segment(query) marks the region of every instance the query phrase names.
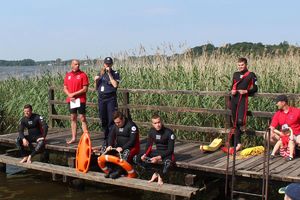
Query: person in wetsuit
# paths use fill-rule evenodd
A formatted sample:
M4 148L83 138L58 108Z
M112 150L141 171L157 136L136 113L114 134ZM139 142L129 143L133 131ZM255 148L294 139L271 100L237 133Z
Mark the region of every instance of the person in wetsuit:
M122 154L122 158L128 162L130 163L132 162L132 158L139 153L140 149L139 132L138 128L134 122L126 118L122 112L116 111L113 114L114 125L111 130L109 134L107 151L111 150L112 148L116 148L116 151ZM109 167L109 173L104 177L108 178L109 177L114 179L119 177L122 174L123 170L121 167Z
M30 163L33 156L40 152L43 148L45 144L45 140L47 133L48 129L48 125L47 124L44 120L42 116L38 115L39 114L32 113L32 106L28 104L24 106L24 117L21 119L19 127L19 135L17 139L16 140L16 144L23 158L20 162L23 163L25 162ZM26 155L25 147L29 147L31 151L30 155ZM24 133L25 127L28 131L28 135L25 135ZM32 144L33 142L37 143L35 149Z
M104 137L105 135L104 141L103 148L106 148L109 133L113 125L113 114L115 110L116 112L118 108L117 101L117 89L119 84L120 78L120 76L118 72L112 69L113 61L111 57L106 57L104 60L104 64L100 71L98 75L94 77L95 85L96 88L98 92L98 105L99 117L101 120L101 125L104 132Z
M140 154L136 157L136 163L144 167L149 168L152 164L156 164L162 161L163 165L160 170L156 170L153 174L151 179L147 182L152 182L158 180L159 185L163 184L163 177L168 173L169 169L175 161L174 152L175 136L172 130L164 126L161 119L159 115L155 114L151 117L152 127L149 131L147 142L146 146L145 151Z
M241 141L241 134L244 127L246 123L246 117L248 109L248 97L254 95L258 90L257 83L257 79L256 75L248 70L247 65L247 58L238 58L238 71L233 74L233 79L231 89L231 107L233 123L234 137L232 141L236 140L236 151L240 150L242 146ZM233 153L233 148L231 148L229 153Z

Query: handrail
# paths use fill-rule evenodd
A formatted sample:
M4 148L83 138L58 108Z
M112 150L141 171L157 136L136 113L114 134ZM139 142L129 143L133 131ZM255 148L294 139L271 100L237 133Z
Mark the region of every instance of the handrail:
M134 89L119 88L118 93L123 93L123 102L119 106L128 117L130 114L130 110L145 110L170 112L179 113L203 113L208 114L221 115L225 117L225 123L224 128L206 127L202 127L189 125L168 124L169 127L174 129L187 131L200 132L215 133L224 134L228 133L228 129L230 128L231 120L231 112L228 104L230 96L229 92L225 91L202 91L180 90L172 90L150 89ZM133 93L140 94L149 94L172 95L182 95L205 96L211 96L224 97L224 101L225 107L222 109L213 109L193 107L187 107L152 105L139 105L131 104L129 98L129 94ZM57 90L63 91L62 87L55 86L51 86L49 89L49 102L48 100L50 128L53 127L55 120L68 120L70 116L62 115L57 113L54 105L63 105L68 104L64 101L60 100L55 100L54 95L54 91ZM259 93L254 96L259 97L274 98L281 94L285 94L292 100L300 99L300 94L284 93ZM248 111L246 115L251 116L265 118L271 118L275 112L255 111ZM88 121L95 123L99 123L100 119L92 117L87 117ZM149 122L136 122L138 125L146 127L146 126L150 126ZM87 102L86 104L91 107L95 107L96 108L99 104L92 102ZM255 135L262 135L262 131L255 131ZM89 88L89 91L96 92L95 88Z
M123 88L119 88L118 91L124 93L122 92L136 93L140 93L163 94L168 94L179 95L186 94L184 95L204 96L222 96L220 97L230 96L230 95L229 91L207 91L187 90L172 90L152 89L133 89ZM300 94L290 93L257 93L253 96L258 97L263 97L274 98L278 96L279 95L287 95L288 97L293 99L300 98ZM63 90L63 87L53 86L51 86L50 89L55 90ZM94 88L89 88L89 91L91 91L95 92L97 90Z

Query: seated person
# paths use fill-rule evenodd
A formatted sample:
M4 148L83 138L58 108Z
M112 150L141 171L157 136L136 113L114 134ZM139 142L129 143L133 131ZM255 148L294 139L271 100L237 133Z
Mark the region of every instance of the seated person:
M48 128L48 127L42 116L38 115L39 114L32 113L32 106L28 104L24 106L24 116L21 120L19 127L19 135L17 139L16 140L16 144L23 158L20 162L21 163L28 162L26 163L31 163L31 161L32 157L42 150L45 144L45 139L47 134ZM26 151L25 151L24 147L28 147L30 148L31 154L30 155L26 155ZM26 127L28 131L28 135L24 135L24 131ZM35 148L34 148L32 144L34 142L38 143L37 144Z
M126 160L127 162L131 163L134 156L138 154L140 149L139 132L138 128L135 123L125 117L124 114L118 111L114 111L113 116L114 124L109 134L108 139L108 144L107 151L111 150L112 148L116 148L116 151L122 154L122 158ZM119 177L122 174L123 170L121 167L116 167L118 168L114 170L112 166L110 166L109 169L109 173L105 176L106 178L110 177L114 179Z
M285 158L286 158L287 161L289 161L293 160L294 156L295 149L295 145L293 133L291 128L286 124L285 123L282 127L281 132L275 129L274 128L274 132L279 136L279 139L275 145L272 152L270 157L271 159L274 158L278 150L280 150L280 155Z
M279 194L285 194L284 199L285 200L300 200L300 183L292 183L287 186L279 189Z
M148 134L148 138L146 146L145 151L137 156L135 160L137 164L142 166L148 168L150 167L149 163L156 164L159 162L163 162L163 168L153 173L152 178L148 181L151 182L158 180L159 185L163 185L163 175L166 175L170 167L175 161L174 154L174 150L175 136L172 130L163 126L160 116L156 114L154 114L151 119L152 123L152 127Z

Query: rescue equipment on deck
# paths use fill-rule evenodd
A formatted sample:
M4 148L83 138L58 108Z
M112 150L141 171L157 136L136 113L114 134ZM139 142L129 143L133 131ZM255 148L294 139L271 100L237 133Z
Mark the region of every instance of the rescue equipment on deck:
M90 137L88 132L84 132L82 135L78 144L78 147L76 153L76 170L80 172L86 173L88 171L90 163L91 157L91 151L92 147L91 146L91 142Z
M138 177L135 171L131 165L126 160L122 158L121 154L119 152L120 157L119 157L112 155L106 155L107 151L102 154L102 155L98 157L98 164L102 171L107 174L109 173L109 170L105 163L109 162L115 164L123 168L127 173L127 177L132 178ZM113 148L112 150L114 150Z

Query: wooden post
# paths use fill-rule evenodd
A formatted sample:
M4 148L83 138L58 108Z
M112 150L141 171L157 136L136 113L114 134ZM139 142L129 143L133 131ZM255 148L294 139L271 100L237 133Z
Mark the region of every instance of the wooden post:
M55 109L54 104L50 104L52 103L49 101L54 100L54 89L50 87L48 91L48 105L49 121L49 127L52 128L54 127L54 120L51 115L53 115L55 113Z
M123 94L123 105L124 107L123 112L126 117L130 119L131 119L130 112L129 108L127 107L129 103L129 92L127 91L122 92Z
M187 174L185 177L185 185L188 186L194 186L196 181L196 177L198 177L194 174Z
M0 172L4 172L5 174L6 170L6 164L4 163L0 163Z
M170 200L176 200L176 195L170 195Z
M75 164L76 158L74 157L67 157L67 163L70 168L75 168L76 167ZM63 175L63 181L65 184L68 180L68 176Z
M225 117L225 127L226 129L230 129L232 125L231 115L226 114ZM230 110L231 110L230 104L231 104L230 100L230 96L226 95L225 98L225 111Z
M55 173L52 173L52 181L58 181L59 177L59 175Z

